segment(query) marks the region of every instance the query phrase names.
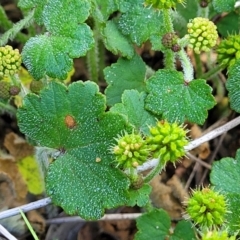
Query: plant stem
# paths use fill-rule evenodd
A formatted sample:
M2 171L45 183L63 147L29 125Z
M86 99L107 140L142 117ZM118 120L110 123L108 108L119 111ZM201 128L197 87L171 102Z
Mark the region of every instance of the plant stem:
M214 68L213 68L204 74L199 77L199 78L204 79L208 79L210 78L216 74L221 71L226 67L222 65L218 65Z
M199 5L201 4L198 4L198 10L197 15L198 17L209 18L209 6L203 8Z
M178 56L182 66L184 75L184 80L188 82L192 81L194 77L194 71L193 66L188 56L187 55L187 54L183 48L180 48L182 49L178 52L177 53Z
M0 46L6 45L9 39L12 40L13 40L18 33L24 28L31 24L34 14L34 10L31 10L27 16L26 16L21 20L12 26L13 27L6 32L0 37Z
M19 209L20 214L21 213L23 220L24 218L25 224L26 224L34 239L35 240L39 240L39 239L36 234L27 218L21 209Z
M90 80L96 83L98 83L99 74L98 63L99 62L98 57L98 40L97 31L95 30L93 30L93 34L95 41L93 48L87 52L87 63L89 75Z
M9 113L9 114L16 115L16 109L8 103L6 103L6 104L0 101L0 111L3 110L1 111L5 111Z
M148 183L158 174L164 169L165 165L162 164L159 158L157 164L152 170L151 170L149 174L148 173L146 177L144 177L144 183Z
M9 240L17 240L17 238L16 238L11 234L6 230L8 229L5 229L0 223L0 233Z
M24 212L26 212L43 207L51 203L52 202L50 198L49 197L27 204L21 206L21 210ZM19 207L17 207L1 212L0 213L0 219L3 219L9 217L14 216L19 214Z
M174 53L171 49L167 49L165 50L164 51L164 64L165 68L170 69L175 69L175 57ZM163 21L165 25L165 28L167 33L174 32L174 30L170 13L170 10L166 9L164 9L162 10L163 14Z
M115 214L107 214L105 215L100 219L97 221L103 221L110 220L108 221L115 220L122 220L131 219L135 219L142 215L142 213L126 213L122 214L119 213ZM86 222L86 220L82 219L83 218L76 216L72 216L74 217L63 217L55 218L47 220L46 219L46 224L59 224L63 223L78 222Z
M200 59L200 55L195 53L194 51L194 55L196 63L196 78L199 78L203 73L202 68L202 64Z

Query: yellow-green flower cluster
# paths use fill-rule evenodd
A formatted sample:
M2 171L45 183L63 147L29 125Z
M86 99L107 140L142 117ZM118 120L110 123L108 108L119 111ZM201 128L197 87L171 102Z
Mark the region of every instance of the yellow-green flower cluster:
M125 135L115 140L117 140L117 145L112 148L113 152L116 156L117 166L124 169L135 168L142 164L147 160L149 153L148 147L145 140L144 140L140 134L136 134L132 133L132 134L125 133Z
M207 18L197 17L190 21L187 25L188 33L186 37L189 39L189 47L194 49L195 53L200 54L201 50L207 52L216 45L218 37L217 28L215 24Z
M234 236L228 237L228 235L227 231L220 231L220 232L216 230L214 230L203 234L202 236L202 240L234 240L237 238Z
M159 10L164 9L176 8L176 4L179 3L184 4L185 1L183 0L145 0L144 4L146 5L144 6L149 6Z
M217 49L218 56L217 57L219 63L223 65L227 65L228 68L232 66L236 61L238 59L240 59L240 35L230 35L224 40L222 40Z
M3 78L4 76L13 75L18 71L21 65L21 56L18 49L13 49L11 46L7 45L3 47L0 47L0 78Z
M224 196L213 190L209 188L203 188L202 190L198 190L194 191L193 192L192 196L188 199L187 204L186 212L187 212L189 218L192 219L195 224L198 224L203 227L212 227L223 224L225 215L227 210L226 209L226 201Z
M150 135L147 139L148 144L154 158L159 158L163 165L170 161L174 163L175 162L180 158L184 156L185 154L184 145L185 147L188 143L187 135L187 131L181 126L176 123L170 123L166 121L159 121L156 126L150 128Z

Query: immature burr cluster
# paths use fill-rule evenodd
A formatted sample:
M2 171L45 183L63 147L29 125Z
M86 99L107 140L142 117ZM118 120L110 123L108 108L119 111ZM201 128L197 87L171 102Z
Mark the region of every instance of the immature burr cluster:
M187 211L188 217L196 224L198 224L203 227L212 227L217 226L223 224L225 217L227 204L224 196L217 192L212 189L206 187L201 190L199 190L193 191L192 196L188 199L187 204L186 213Z
M181 125L179 125L176 123L170 123L166 121L159 121L156 126L150 128L150 135L147 139L149 146L154 158L159 158L163 165L164 165L169 161L173 162L174 163L180 158L184 156L185 154L184 146L188 145L187 132Z
M147 6L149 6L159 10L164 9L176 8L176 5L179 3L184 4L185 0L145 0L145 3L143 3Z
M117 145L113 147L113 152L116 156L117 166L124 169L131 168L136 168L147 160L149 153L148 147L146 143L140 134L136 134L132 133L132 134L125 133L125 135L116 140L118 141Z
M216 45L218 37L217 28L215 24L207 18L197 17L190 21L187 25L188 33L186 37L189 39L189 45L187 45L191 48L198 54L202 51L208 52L209 51Z
M21 61L21 56L18 49L13 49L11 46L7 45L3 47L0 47L0 78L3 78L4 76L13 75L18 71L21 65L22 59Z
M240 59L240 35L229 35L226 39L222 40L217 49L218 56L217 57L218 62L223 65L227 65L228 68L232 66L236 61L236 60Z

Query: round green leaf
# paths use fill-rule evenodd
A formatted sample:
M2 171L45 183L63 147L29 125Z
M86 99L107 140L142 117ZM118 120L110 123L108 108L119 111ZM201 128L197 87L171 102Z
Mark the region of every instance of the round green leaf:
M99 91L98 87L95 83L89 82L84 83L80 81L72 84L67 87L61 83L51 82L47 88L43 89L39 96L32 94L27 95L24 100L23 107L19 108L17 116L20 129L25 134L42 146L58 149L60 154L50 166L47 172L46 183L46 191L56 205L60 205L68 214L77 214L86 219L97 219L102 216L105 208L112 208L126 203L128 199L128 195L127 190L129 186L129 181L121 171L114 167L114 157L110 152L110 148L115 142L114 138L121 134L126 128L126 121L119 115L111 112L105 113L106 106L104 97Z
M160 209L155 209L150 212L144 214L137 219L137 225L138 231L136 235L135 236L134 240L144 240L148 239L155 240L164 239L168 236L170 227L171 225L170 218L166 212L164 210Z
M194 123L203 124L207 116L207 110L212 108L215 104L215 100L211 93L212 90L210 86L206 84L206 81L202 79L197 79L192 81L188 83L184 81L183 74L174 70L168 70L164 69L156 72L147 82L147 89L149 93L146 99L146 108L150 111L158 115L162 115L164 119L166 119L171 122L178 122L182 123L187 120Z

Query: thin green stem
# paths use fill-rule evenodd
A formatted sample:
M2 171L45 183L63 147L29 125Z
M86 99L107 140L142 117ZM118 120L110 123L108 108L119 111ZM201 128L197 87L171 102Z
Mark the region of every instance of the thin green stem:
M99 63L98 54L98 39L97 34L95 29L94 32L93 30L95 42L93 48L90 50L88 52L86 58L87 56L87 61L89 76L90 80L95 82L98 83L99 76L98 61Z
M148 183L158 174L164 169L165 165L162 164L160 160L161 159L158 159L158 163L157 164L144 179L144 183Z
M208 79L210 78L221 71L226 67L222 65L217 65L217 66L213 68L199 77L199 78L204 79Z
M24 220L24 221L32 235L34 239L35 240L39 240L39 239L36 234L27 218L24 213L20 208L19 211L21 215Z
M0 101L0 111L2 111L5 112L3 111L10 113L8 114L16 115L16 109L14 107L7 103L6 104Z
M199 5L201 4L198 4L198 10L197 15L198 17L209 18L209 7L208 6L203 8Z
M201 76L203 73L202 69L202 65L200 57L200 55L195 53L194 51L194 55L196 63L196 76L198 79L200 75Z

